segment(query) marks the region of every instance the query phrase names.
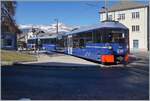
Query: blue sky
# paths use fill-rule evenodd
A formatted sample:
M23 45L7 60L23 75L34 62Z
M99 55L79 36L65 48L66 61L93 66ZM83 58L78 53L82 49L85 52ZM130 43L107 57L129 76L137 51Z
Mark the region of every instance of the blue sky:
M63 1L25 1L18 1L17 3L16 14L15 19L16 17L16 23L19 24L39 24L48 25L54 23L55 23L54 19L57 18L60 20L58 21L68 25L84 25L95 24L99 22L99 16L98 12L101 7L104 6L104 2L103 0L101 1ZM115 3L111 1L110 1L109 4L110 6Z

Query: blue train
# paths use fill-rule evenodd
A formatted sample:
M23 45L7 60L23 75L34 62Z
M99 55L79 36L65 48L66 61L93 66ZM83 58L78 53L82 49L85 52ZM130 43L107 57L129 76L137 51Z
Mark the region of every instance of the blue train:
M65 46L64 51L67 55L68 54L96 61L103 63L103 64L108 63L126 63L128 62L129 46L129 29L125 26L117 21L105 21L101 23L101 24L93 26L83 28L75 30L66 34L63 39L64 39Z
M60 51L66 54L72 55L83 58L95 61L100 62L104 64L109 63L126 63L128 62L129 46L129 29L125 26L117 21L104 21L100 24L88 27L86 27L74 30L65 34L62 38L56 38L57 41L53 43L49 44L54 46L52 49L48 48L48 43L45 47L47 51L53 51L60 52ZM43 46L44 48L44 43Z
M51 51L55 51L56 49L56 47L57 35L51 35L53 36L48 36L40 37L32 38L28 39L27 44L27 48L31 50L36 50L34 49L38 50L36 49L42 50Z

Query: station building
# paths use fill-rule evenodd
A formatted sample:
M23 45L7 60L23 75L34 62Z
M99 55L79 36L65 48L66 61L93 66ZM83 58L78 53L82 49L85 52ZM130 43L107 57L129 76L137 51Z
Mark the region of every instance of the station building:
M150 32L149 27L150 27L149 24L149 5L147 4L143 4L138 2L130 1L121 1L111 6L113 7L107 8L108 14L108 20L113 20L118 21L123 24L127 27L129 28L129 46L131 51L148 51L149 49L149 30ZM106 9L101 9L99 13L100 15L100 21L102 21L106 20Z

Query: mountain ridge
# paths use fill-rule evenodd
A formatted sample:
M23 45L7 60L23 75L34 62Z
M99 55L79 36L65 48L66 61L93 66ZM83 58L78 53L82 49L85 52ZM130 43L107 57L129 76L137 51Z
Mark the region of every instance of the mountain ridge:
M56 29L57 31L56 27L57 25L55 24L45 25L41 24L37 25L29 24L21 24L20 23L19 28L23 33L27 33L31 31L32 28L36 28L41 30L45 32L46 33L56 33ZM78 26L75 27L74 25L74 27L72 26L68 26L62 23L58 23L58 27L58 32L68 32L75 28L80 27Z

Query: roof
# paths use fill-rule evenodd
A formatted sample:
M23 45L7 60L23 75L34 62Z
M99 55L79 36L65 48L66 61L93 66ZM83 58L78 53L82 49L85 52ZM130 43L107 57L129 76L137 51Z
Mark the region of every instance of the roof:
M58 35L56 34L52 35L46 34L42 34L44 35L40 35L37 37L33 37L28 39L38 39L36 38L40 39L44 39L53 38L57 38Z
M108 7L108 12L117 11L125 10L139 8L146 7L149 5L145 5L145 4L133 1L121 1L117 3L116 4L109 8ZM105 13L105 9L101 9L99 13Z
M53 38L57 38L58 35L54 34L56 35L50 35L40 36L37 38L42 39Z
M95 25L85 27L81 27L81 28L67 33L65 34L68 35L82 32L89 31L96 29L107 28L115 28L128 29L126 26L122 24L117 21L104 21L100 23Z

